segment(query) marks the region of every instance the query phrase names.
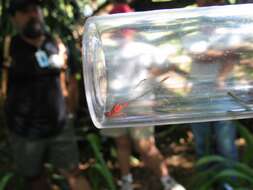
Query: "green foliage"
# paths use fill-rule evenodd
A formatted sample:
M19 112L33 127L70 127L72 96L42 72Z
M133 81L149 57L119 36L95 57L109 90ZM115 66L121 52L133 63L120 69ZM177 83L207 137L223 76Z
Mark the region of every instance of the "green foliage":
M253 135L245 127L238 123L238 129L241 137L245 139L246 143L243 154L241 156L241 163L237 162L236 163L218 156L207 156L197 162L197 167L204 167L211 164L212 166L207 169L209 170L197 172L193 178L192 189L205 190L209 189L214 184L221 181L228 181L239 190L253 189L253 156L252 152L253 148ZM71 53L76 60L74 60L81 65L81 59L80 46L82 34L82 29L85 19L82 15L82 11L85 5L91 1L85 0L45 0L45 5L43 9L45 14L45 20L48 25L48 29L52 34L59 35L68 46ZM111 172L110 172L102 155L101 150L102 149L100 140L97 135L91 134L86 137L93 152L96 161L89 170L90 180L94 190L100 190L102 185L111 190L115 190L116 188ZM7 8L10 0L1 0L0 9L0 26L1 30L0 39L0 52L3 45L3 40L6 35L14 32L7 12ZM4 172L0 177L0 190L4 189L9 181L13 178L14 174L10 172ZM191 23L187 20L180 20L181 26L183 23L185 27L181 35L184 33L196 32L198 28L190 28ZM174 126L160 134L159 138L164 138L178 127ZM168 32L166 39L174 40L177 45L180 33L178 37ZM234 168L223 169L219 166L228 164L232 164ZM4 126L3 119L3 114L0 112L0 126ZM156 40L159 46L165 39L161 39L160 41ZM231 177L236 177L237 179L235 184L231 179ZM0 132L0 137L4 137L4 133L2 129ZM169 26L173 28L179 26L170 24ZM2 101L0 98L0 108L2 111ZM228 0L233 4L237 0ZM1 164L5 164L5 162L0 159ZM100 3L104 3L104 0L100 0ZM0 153L2 153L1 148Z
M103 186L104 183L102 182L105 182L108 189L112 190L116 190L116 189L112 175L108 168L104 159L103 158L101 151L101 144L97 135L93 134L89 134L87 137L87 139L91 147L94 154L95 160L96 158L96 163L91 167L90 176L91 176L90 179L92 183L93 187L94 190L98 190L101 189L101 185ZM101 176L103 178L103 180L100 178ZM100 177L94 177L96 176L100 176Z
M238 1L236 0L227 0L227 2L231 4L234 4Z
M69 46L69 50L70 52L76 60L75 61L81 64L81 55L80 50L78 50L80 40L81 36L77 31L79 26L80 28L84 23L84 18L82 18L80 3L86 4L88 0L81 1L71 0L53 0L55 1L48 0L44 0L43 10L45 14L45 20L48 26L48 31L52 34L59 35L64 42ZM0 41L0 50L2 53L3 41L5 36L13 33L14 31L10 20L10 16L7 12L7 8L9 4L10 0L1 0L0 9L0 26L1 30Z
M215 183L227 181L228 182L236 188L243 188L241 187L252 189L253 187L253 172L252 168L251 168L245 164L237 162L231 161L222 157L218 156L207 156L202 159L201 159L197 162L197 166L205 166L208 164L213 164L217 165L209 168L208 169L208 170L200 172L195 176L194 177L196 181L194 185L194 187L198 187L199 190L207 190L211 188ZM234 167L223 169L222 166L227 165L229 164ZM232 180L232 179L236 179L237 180Z
M239 122L235 122L237 123L239 133L241 137L245 139L246 143L243 153L241 156L241 160L237 162L230 160L220 156L210 155L206 156L202 158L196 163L196 167L202 169L196 173L192 179L191 189L205 190L208 190L216 184L224 182L228 182L236 189L241 189L248 190L253 188L253 171L252 164L253 158L252 154L253 144L253 136L249 130Z
M253 165L253 156L252 152L253 144L253 136L249 130L239 122L237 122L238 128L239 133L241 136L246 142L246 144L244 148L244 154L242 156L242 162L252 167Z
M10 180L14 175L13 173L8 173L10 172L6 173L0 178L0 190L4 190L5 189L7 185Z

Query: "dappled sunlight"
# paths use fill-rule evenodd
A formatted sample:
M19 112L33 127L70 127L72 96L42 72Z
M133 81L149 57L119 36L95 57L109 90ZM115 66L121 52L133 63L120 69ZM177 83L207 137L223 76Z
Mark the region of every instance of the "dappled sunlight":
M174 155L176 156L171 156L168 158L166 160L169 166L178 167L184 168L187 169L192 169L194 166L195 160L190 160L184 157L179 155Z
M156 31L154 32L153 30L147 31L149 30L141 32L140 31L140 35L144 37L147 41L159 40L160 38L164 36L173 34L173 31L165 31L159 30L161 31Z
M219 189L218 185L228 182L237 189L253 189L253 122L252 118L253 112L253 4L196 8L198 1L166 0L136 0L132 1L128 11L138 10L142 5L144 9L181 7L191 3L194 7L109 15L118 4L113 0L63 0L57 1L35 0L4 0L0 4L0 25L3 30L0 40L3 55L0 58L2 82L0 93L0 122L3 127L0 133L0 171L0 188L11 190L29 189L38 180L39 189L63 190L78 186L82 189L111 190L123 189L125 181L136 190L155 190L168 189L167 185L182 184L186 190ZM28 23L15 29L11 27L11 22L24 16L33 17L40 16L36 12L43 3L42 9L45 16L45 28L39 36L30 36L25 33L31 28ZM239 152L239 159L231 160L222 154L231 147ZM194 130L194 124L204 124L202 129L211 129L207 133L198 135ZM198 153L201 138L206 145L203 156ZM16 1L21 3L12 14L8 8ZM41 178L51 187L44 188L40 183ZM91 188L81 187L86 180L86 176ZM226 131L222 131L223 127L228 127ZM163 6L157 6L163 1ZM237 130L237 134L230 135ZM202 132L198 127L197 132Z
M201 53L205 52L208 48L208 43L205 41L200 41L198 42L197 42L191 45L189 49L191 52L196 53Z

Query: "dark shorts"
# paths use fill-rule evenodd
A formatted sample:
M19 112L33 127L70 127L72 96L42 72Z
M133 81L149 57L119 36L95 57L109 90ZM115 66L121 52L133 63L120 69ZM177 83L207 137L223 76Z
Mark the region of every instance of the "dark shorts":
M12 150L14 160L18 174L27 177L34 177L40 175L44 167L44 163L49 163L53 164L53 166L57 168L65 171L69 171L77 167L79 163L79 154L77 144L75 137L73 127L66 127L60 134L54 137L46 138L35 140L31 140L17 135L13 133L10 133L10 143Z

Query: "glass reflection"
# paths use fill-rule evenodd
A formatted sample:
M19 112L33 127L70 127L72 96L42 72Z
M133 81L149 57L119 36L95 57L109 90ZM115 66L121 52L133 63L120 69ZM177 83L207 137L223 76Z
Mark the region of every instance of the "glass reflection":
M253 27L252 14L248 7L253 8L253 5L237 5L233 6L214 7L166 11L155 11L148 13L133 13L122 16L110 16L94 18L91 22L95 22L99 36L100 46L100 54L95 47L93 54L102 58L92 63L100 77L100 85L95 82L98 78L92 78L95 86L99 86L99 90L103 95L99 117L104 126L131 125L160 124L171 123L190 122L249 117L252 112L252 46L253 38L252 31ZM94 98L90 98L90 105L95 105ZM89 30L89 21L86 28ZM98 93L93 96L101 96ZM242 10L238 14L238 9Z

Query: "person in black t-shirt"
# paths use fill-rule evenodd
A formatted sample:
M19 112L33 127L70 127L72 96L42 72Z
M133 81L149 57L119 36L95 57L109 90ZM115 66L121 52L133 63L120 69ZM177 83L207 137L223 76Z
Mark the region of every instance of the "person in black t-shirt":
M50 189L46 179L43 175L43 170L44 158L50 158L46 161L51 161L67 179L72 190L85 189L90 189L89 185L85 178L78 177L78 164L79 162L77 145L74 139L74 133L72 128L68 126L67 113L67 108L65 100L68 95L68 91L65 83L66 55L66 49L59 39L55 39L50 35L45 32L45 26L39 0L11 0L9 10L13 23L17 30L17 34L9 40L8 48L5 48L5 62L3 66L5 80L7 80L7 91L5 103L5 109L7 124L9 130L10 142L16 167L16 171L27 180L30 190Z

